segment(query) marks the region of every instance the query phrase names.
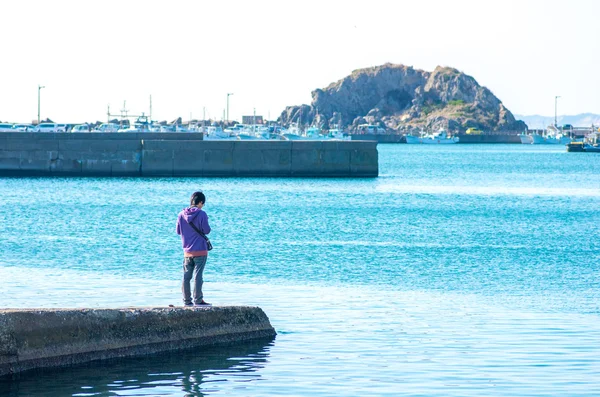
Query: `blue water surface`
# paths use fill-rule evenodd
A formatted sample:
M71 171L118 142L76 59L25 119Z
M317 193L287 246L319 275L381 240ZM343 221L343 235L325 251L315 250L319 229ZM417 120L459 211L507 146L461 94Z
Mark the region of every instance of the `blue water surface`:
M0 382L0 394L11 396L45 395L50 396L155 396L228 395L400 396L598 396L600 387L600 154L565 152L564 147L523 145L379 145L380 178L370 179L183 178L147 179L125 178L0 178L0 307L111 307L180 304L181 247L174 230L177 213L188 204L190 193L201 188L206 194L214 247L205 270L205 298L216 305L258 305L264 309L279 334L275 340L85 365L24 375L19 381Z

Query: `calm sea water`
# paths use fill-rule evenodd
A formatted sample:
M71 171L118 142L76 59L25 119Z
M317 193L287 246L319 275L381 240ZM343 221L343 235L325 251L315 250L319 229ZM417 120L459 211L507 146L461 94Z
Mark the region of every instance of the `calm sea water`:
M0 307L108 307L180 304L179 282L181 267L180 241L174 230L176 216L197 188L208 194L206 208L213 227L212 240L215 246L206 268L205 298L216 305L258 305L264 309L279 334L274 340L97 363L24 375L19 381L0 382L0 395L15 396L260 396L485 396L600 396L600 154L566 153L563 147L514 145L380 145L380 177L375 179L125 179L0 179Z

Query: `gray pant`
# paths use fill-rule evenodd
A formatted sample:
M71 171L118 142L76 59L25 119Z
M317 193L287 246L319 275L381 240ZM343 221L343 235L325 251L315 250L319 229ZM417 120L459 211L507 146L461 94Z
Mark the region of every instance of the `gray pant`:
M194 283L193 300L196 304L200 303L203 299L202 287L203 283L203 272L207 260L207 256L200 256L196 257L184 257L183 270L184 271L182 287L183 298L184 304L188 305L192 304L192 300L190 288L190 282L193 277L194 279Z

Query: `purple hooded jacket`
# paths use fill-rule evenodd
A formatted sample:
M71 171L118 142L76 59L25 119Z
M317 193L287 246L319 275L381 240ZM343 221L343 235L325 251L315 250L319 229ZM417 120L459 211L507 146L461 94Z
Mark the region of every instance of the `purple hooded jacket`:
M203 256L207 255L207 245L206 240L193 229L187 222L191 222L201 231L206 234L210 233L211 229L208 222L208 216L204 211L196 207L189 207L182 210L178 216L176 228L176 232L181 236L184 253L185 256Z

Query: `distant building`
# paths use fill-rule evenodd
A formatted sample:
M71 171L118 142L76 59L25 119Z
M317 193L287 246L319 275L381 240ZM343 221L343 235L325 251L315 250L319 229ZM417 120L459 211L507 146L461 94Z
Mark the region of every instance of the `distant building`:
M249 124L251 125L255 123L258 124L264 124L263 117L264 116L255 115L257 116L242 116L242 124Z

